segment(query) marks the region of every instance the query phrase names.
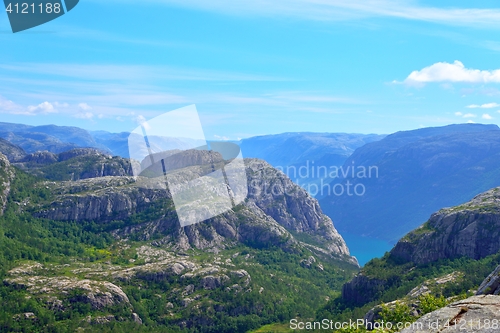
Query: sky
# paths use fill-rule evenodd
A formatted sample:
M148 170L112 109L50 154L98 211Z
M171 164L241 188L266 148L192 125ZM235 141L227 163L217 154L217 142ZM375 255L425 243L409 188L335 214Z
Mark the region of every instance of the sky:
M387 133L424 127L470 122L500 124L500 6L497 1L483 0L480 4L464 1L373 0L140 0L82 0L72 11L51 22L23 32L12 33L6 12L0 13L0 121L34 125L53 124L114 132L133 131L140 123L169 111L195 104L206 136L210 139L236 139L260 135L288 132L320 132Z

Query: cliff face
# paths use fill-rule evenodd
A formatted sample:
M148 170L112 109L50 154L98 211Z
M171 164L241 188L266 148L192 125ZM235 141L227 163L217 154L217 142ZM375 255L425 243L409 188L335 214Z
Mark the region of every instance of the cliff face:
M135 181L133 177L106 177L58 183L46 183L56 195L56 199L49 205L39 210L35 215L55 220L95 221L101 223L106 223L118 220L126 220L125 225L114 232L117 237L127 237L133 235L139 239L148 240L155 236L155 244L184 250L191 248L210 249L217 251L234 242L239 242L258 247L264 247L275 245L291 250L304 246L318 253L339 258L357 266L356 260L349 255L349 251L344 241L335 229L331 220L322 213L317 201L283 174L261 160L245 159L249 194L245 202L228 212L201 223L181 228L176 216L169 192L158 188L151 179L140 179L140 183ZM199 167L189 167L185 172L193 173L204 172ZM131 222L137 214L144 214L140 224Z
M24 157L26 154L23 149L15 145L4 139L0 138L0 152L5 155L8 159L10 161L16 161Z
M53 153L46 151L32 153L25 156L21 159L15 161L14 165L19 168L33 175L47 179L60 181L85 179L112 176L128 176L132 175L132 168L129 160L118 157L113 157L93 148L79 148L58 154Z
M390 252L387 257L382 258L382 262L392 265L407 264L413 266L430 263L443 259L454 259L462 257L466 257L477 260L499 252L500 248L500 188L494 188L475 197L467 203L455 207L442 209L432 215L428 221L402 238ZM371 267L369 263L357 276L343 286L342 296L344 300L358 304L364 304L377 298L385 290L394 284L387 279L379 279L372 274L367 273Z
M367 303L371 301L381 293L384 289L386 281L378 279L372 278L366 276L361 273L357 275L349 282L343 285L342 290L342 298L349 303L354 304L363 304Z
M345 255L349 255L349 251L344 241L335 228L331 220L322 211L317 200L312 197L303 189L295 184L283 173L273 168L265 162L260 160L252 159L247 161L247 172L249 191L248 201L253 203L265 213L270 216L282 226L292 233L301 233L309 235L317 242L327 247L329 251Z
M9 162L6 156L0 153L0 216L4 212L11 186L11 182L14 176L14 171Z
M417 264L432 262L441 259L448 258L467 257L475 259L479 259L498 252L500 248L500 188L494 188L475 197L470 201L457 207L443 209L432 215L428 222L410 233L400 240L391 252L392 257L399 260L411 261Z

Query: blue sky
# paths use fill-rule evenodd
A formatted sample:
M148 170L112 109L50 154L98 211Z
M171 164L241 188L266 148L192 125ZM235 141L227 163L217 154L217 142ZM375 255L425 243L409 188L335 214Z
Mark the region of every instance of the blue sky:
M500 123L500 9L496 1L483 1L471 9L469 1L441 1L438 8L433 1L345 0L214 0L210 1L192 0L82 0L75 9L58 19L28 31L12 34L6 13L0 13L0 121L33 124L73 125L91 130L132 131L141 119L149 119L168 111L196 103L207 138L237 139L257 135L298 131L380 133L465 122Z

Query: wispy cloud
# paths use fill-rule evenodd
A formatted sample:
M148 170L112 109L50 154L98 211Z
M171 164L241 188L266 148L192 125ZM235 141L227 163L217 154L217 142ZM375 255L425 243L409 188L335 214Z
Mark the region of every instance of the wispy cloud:
M465 114L461 112L455 112L454 115L459 117L466 118L476 118L477 116L476 114L470 113L465 113Z
M482 119L489 120L493 119L493 117L488 114L483 114L482 117Z
M226 0L215 0L211 1L199 0L147 0L143 2L154 4L161 4L179 6L240 16L245 15L255 15L273 17L295 17L303 19L326 21L340 21L374 17L389 17L420 21L424 21L456 26L466 26L494 28L500 28L500 10L495 8L489 9L461 8L442 8L420 5L416 1L408 0L352 0L348 1L340 0L242 0L238 1ZM137 4L131 0L118 0L122 3Z
M467 108L484 108L486 109L491 108L495 108L500 107L500 104L496 103L485 103L487 104L478 105L476 104L468 105Z
M0 113L12 114L17 115L25 115L30 116L51 114L52 113L56 113L59 111L53 105L57 103L51 103L47 101L40 103L37 105L22 106L12 101L7 99L0 95Z
M176 68L170 68L162 66L126 66L100 65L27 63L29 64L0 65L0 90L6 98L0 101L0 112L30 115L35 113L46 114L57 111L59 115L96 122L100 119L111 119L133 123L139 115L150 118L163 112L190 104L202 105L211 113L217 112L231 115L242 112L257 112L263 109L287 112L322 113L344 113L351 107L369 103L361 99L335 95L327 91L281 89L276 91L262 85L261 81L282 79L255 74L236 73ZM234 90L235 84L225 84L226 82L241 84L243 90ZM294 80L286 79L288 84L295 84Z
M177 68L166 66L121 65L105 64L74 64L28 63L18 64L0 65L0 69L12 72L49 75L55 77L88 80L125 81L129 82L139 80L161 80L165 81L169 80L182 81L226 81L230 82L237 81L289 81L289 78L277 77L255 74L229 72L203 69L183 68Z
M492 70L493 71L488 70L470 69L465 67L463 63L459 61L453 62L455 63L439 62L419 70L413 71L403 82L408 85L420 86L426 83L437 82L451 82L474 83L500 83L500 69Z

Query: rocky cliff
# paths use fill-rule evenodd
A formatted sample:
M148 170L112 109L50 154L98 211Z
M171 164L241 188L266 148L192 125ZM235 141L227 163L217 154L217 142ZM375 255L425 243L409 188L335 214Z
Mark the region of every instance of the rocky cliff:
M25 151L21 148L15 145L4 139L0 138L0 153L4 154L8 159L11 162L19 160L25 156L26 155Z
M114 232L117 237L126 237L130 235L145 240L156 238L155 243L184 250L191 248L211 249L216 252L228 244L239 242L259 247L277 245L290 250L297 247L306 247L323 255L333 256L357 265L356 260L349 255L349 251L344 241L335 229L331 220L322 213L317 201L301 188L293 183L281 172L261 160L245 159L249 192L247 200L233 210L201 223L181 228L177 219L169 192L158 187L154 179L126 177L106 177L58 183L45 183L56 196L52 203L38 210L36 216L55 220L78 221L95 221L99 223L108 223L119 220L125 220L124 224ZM149 216L147 220L137 224L131 222L138 213ZM203 168L189 167L186 172L203 173Z
M500 188L495 188L474 197L471 201L456 207L443 209L433 214L427 222L401 239L390 253L392 257L398 260L409 261L419 264L431 262L446 258L468 257L474 259L480 259L491 254L497 253L500 249Z
M389 277L385 276L381 273L373 274L374 270L383 270L376 265L385 265L392 268L405 266L404 272L417 266L432 263L442 259L453 259L464 257L477 260L496 253L500 252L500 188L494 188L475 197L468 202L455 207L442 209L432 215L428 221L402 238L390 252L376 264L367 264L356 277L343 286L342 297L345 301L357 304L363 304L375 300L386 290L397 284L400 278L397 274Z
M29 173L39 177L54 180L74 180L103 177L108 176L123 176L132 175L132 168L129 160L118 157L113 157L96 149L90 148L79 148L57 154L46 151L35 152L27 155L15 161L14 165L19 168Z
M4 212L11 186L11 182L15 174L13 169L10 164L6 156L0 153L0 216Z

